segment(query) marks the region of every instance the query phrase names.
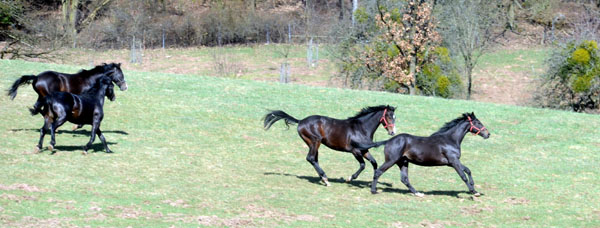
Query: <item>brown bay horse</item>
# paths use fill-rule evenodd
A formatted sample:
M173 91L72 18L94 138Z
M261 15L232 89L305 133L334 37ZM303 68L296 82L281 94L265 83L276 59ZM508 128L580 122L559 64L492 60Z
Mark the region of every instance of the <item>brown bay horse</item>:
M470 132L476 135L479 135L485 139L489 138L490 133L479 120L475 117L474 113L465 113L460 117L455 119L447 123L439 130L428 137L415 136L408 134L399 134L387 140L374 143L361 143L353 140L352 145L361 150L365 150L385 144L384 155L385 153L385 163L375 171L374 177L371 186L371 193L376 194L376 187L378 179L385 171L394 165L399 166L401 173L401 180L414 195L421 196L425 194L416 191L409 182L408 173L408 164L411 163L423 166L449 166L455 169L455 170L468 187L470 193L476 196L481 195L474 188L474 182L469 169L460 162L461 152L460 146L462 141L466 134Z
M37 101L30 110L32 115L40 113L42 106L44 97L54 92L66 92L75 94L79 94L91 88L99 77L108 76L111 80L113 82L118 85L121 91L127 90L127 84L125 80L124 75L120 67L121 63L111 63L109 64L102 64L97 66L90 70L81 70L80 72L73 74L69 74L52 71L45 71L37 75L25 75L16 80L8 91L8 94L12 100L17 94L18 87L24 84L32 83L33 89L38 95Z
M318 163L318 150L321 144L322 144L334 150L352 153L360 165L359 169L351 176L347 180L348 182L358 177L365 167L364 156L372 165L374 170L377 169L377 163L367 149L358 149L351 145L352 141L364 143L372 143L374 133L381 124L387 130L389 135L394 135L395 131L395 108L385 105L369 107L364 108L356 115L347 119L336 119L325 116L316 115L312 115L300 120L295 118L280 110L272 111L264 116L264 127L266 131L276 122L283 119L287 127L290 124L298 124L297 130L299 135L308 146L309 150L306 160L312 165L326 186L331 186L324 171L320 167Z

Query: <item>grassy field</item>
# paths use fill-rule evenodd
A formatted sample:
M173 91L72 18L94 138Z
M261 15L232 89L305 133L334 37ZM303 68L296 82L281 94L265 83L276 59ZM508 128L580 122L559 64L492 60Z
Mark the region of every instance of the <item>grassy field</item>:
M70 124L65 124L57 135L56 155L45 150L40 154L31 154L39 136L42 117L29 115L27 108L34 103L36 96L30 86L22 87L13 102L5 95L0 96L0 199L0 227L104 226L109 227L194 227L198 226L263 227L410 227L433 226L522 227L600 227L600 116L485 103L407 96L380 92L360 91L198 76L129 71L125 71L129 91L116 91L117 101L106 103L102 128L114 154L105 154L98 139L94 145L95 152L83 157L81 148L88 141L89 127L73 132ZM308 150L293 128L287 131L282 123L277 123L268 131L263 131L261 119L268 109L281 109L298 118L318 114L341 118L352 116L364 106L387 104L396 106L398 131L427 136L463 112L473 111L492 133L489 139L467 135L462 145L462 162L472 170L476 187L484 196L473 199L454 170L448 167L410 167L411 184L426 195L423 199L411 195L400 181L399 169L392 168L380 178L379 195L371 195L368 187L373 171L369 165L357 180L346 184L340 179L353 173L359 167L352 155L321 148L320 163L332 182L331 188L319 183L316 172L305 159ZM83 67L1 60L0 65L0 89L4 92L18 76L49 70L73 72ZM379 164L383 163L382 147L372 152ZM378 129L375 140L388 139L384 129Z

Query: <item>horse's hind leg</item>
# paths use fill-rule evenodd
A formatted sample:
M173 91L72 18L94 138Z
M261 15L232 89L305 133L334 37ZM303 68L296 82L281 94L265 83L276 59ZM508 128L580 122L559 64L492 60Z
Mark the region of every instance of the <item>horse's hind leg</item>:
M409 165L408 161L409 160L403 159L396 165L398 165L401 171L401 181L411 192L417 196L422 197L424 196L424 194L416 191L410 183L408 176L408 165Z
M38 98L34 104L32 108L29 109L32 116L37 114L41 112L41 109L43 105L42 99L43 99L42 97L38 95Z
M39 153L43 145L43 140L49 125L49 120L50 119L46 118L45 119L44 125L40 129L40 138L38 142L38 144L34 150L34 153Z
M106 153L112 153L112 152L108 147L107 143L104 136L99 128L98 128L96 132L97 135L103 144L103 145L105 149Z
M314 168L323 182L324 182L326 186L330 186L330 184L327 177L325 173L320 167L318 163L318 149L320 145L320 144L319 140L307 137L308 136L301 135L302 138L309 147L309 152L307 155L306 159Z

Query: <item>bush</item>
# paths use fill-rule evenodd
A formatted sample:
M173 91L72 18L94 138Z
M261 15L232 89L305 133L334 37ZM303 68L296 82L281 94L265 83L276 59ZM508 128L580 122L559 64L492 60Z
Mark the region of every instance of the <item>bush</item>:
M439 47L434 50L433 57L434 61L424 66L423 71L417 74L417 87L423 95L444 97L445 98L456 98L461 96L463 89L462 81L455 64L450 57L448 49L443 47Z
M547 62L549 66L548 70L542 77L543 85L538 92L535 97L540 106L563 109L570 109L577 112L589 111L598 112L600 100L600 53L596 41L592 40L586 40L578 42L574 41L568 43L562 48L555 51Z

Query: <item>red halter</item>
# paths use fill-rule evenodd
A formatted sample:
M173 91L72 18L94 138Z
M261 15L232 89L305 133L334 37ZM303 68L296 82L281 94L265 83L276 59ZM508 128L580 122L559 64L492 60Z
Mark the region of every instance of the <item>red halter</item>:
M478 128L473 124L472 119L468 116L467 115L470 125L469 133L470 132L473 130L471 129L476 129L477 131L476 133L472 133L472 134L476 135L480 135L479 134L481 131L486 129L484 125L482 128Z
M384 128L388 129L386 128L390 127L394 127L394 124L389 124L386 119L385 117L387 112L387 109L384 109L384 111L383 115L380 120L380 122L383 121L384 123Z

